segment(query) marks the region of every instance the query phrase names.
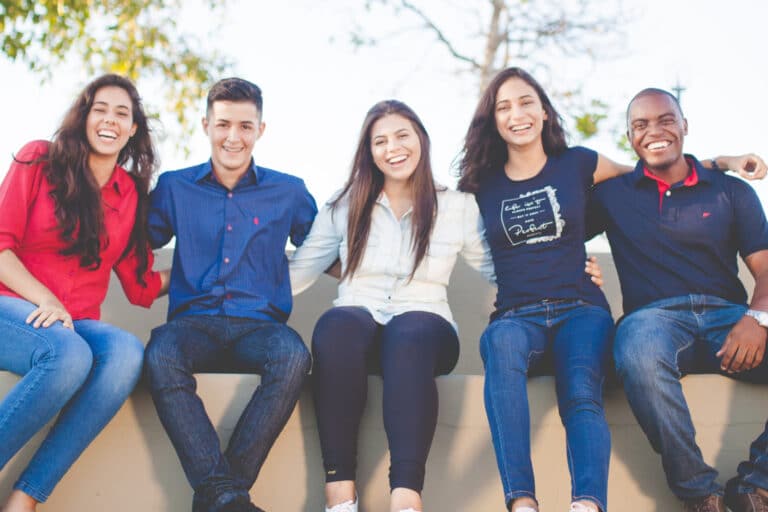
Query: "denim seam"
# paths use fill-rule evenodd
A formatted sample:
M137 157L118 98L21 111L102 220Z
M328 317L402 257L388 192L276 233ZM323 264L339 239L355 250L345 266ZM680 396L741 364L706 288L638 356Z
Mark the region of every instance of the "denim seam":
M25 493L40 503L44 503L50 496L50 494L47 494L43 491L23 480L18 480L14 485L14 489L19 490Z
M509 504L513 501L518 498L524 497L528 497L534 500L538 506L538 501L533 493L529 491L521 490L514 490L516 491L511 491L505 494L505 503Z

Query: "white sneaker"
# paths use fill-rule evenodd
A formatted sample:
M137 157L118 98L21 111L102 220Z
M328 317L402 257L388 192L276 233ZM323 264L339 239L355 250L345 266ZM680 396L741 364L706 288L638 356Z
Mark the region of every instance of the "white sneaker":
M409 507L408 509L401 509L400 512L421 512Z
M336 505L335 505L330 508L325 507L325 512L358 512L358 505L357 500L353 501L349 500Z
M594 512L598 510L596 506L592 507L585 505L581 503L571 503L570 507L569 512Z
M535 509L530 507L521 507L514 509L514 512L539 512Z

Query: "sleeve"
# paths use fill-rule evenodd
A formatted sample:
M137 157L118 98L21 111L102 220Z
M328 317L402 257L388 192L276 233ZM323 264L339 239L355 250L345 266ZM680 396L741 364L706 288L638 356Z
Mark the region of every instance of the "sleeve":
M0 251L7 249L17 249L24 238L27 224L29 208L39 192L42 178L43 180L42 164L29 164L47 152L47 143L36 141L26 145L15 155L7 173L0 187Z
M341 233L334 223L334 212L329 204L326 204L315 219L310 232L304 241L296 250L290 259L289 265L292 290L293 295L301 293L314 283L317 279L339 257L339 248L342 241Z
M585 240L590 240L605 231L607 227L607 216L599 197L601 192L600 185L590 191L587 196L586 218L585 231Z
M168 177L161 175L154 190L150 194L150 205L148 215L148 219L149 241L152 248L159 248L167 244L174 237L174 231L171 214L172 200L168 183Z
M738 178L728 177L733 183L732 201L734 210L734 219L737 247L742 259L759 250L768 249L768 225L763 207L754 189L748 184Z
M114 267L114 269L120 281L122 287L130 303L143 307L149 308L157 297L161 286L161 282L159 273L152 270L154 260L154 256L149 247L147 247L148 255L148 268L143 277L147 286L142 286L138 281L136 277L136 271L138 264L136 249L120 260Z
M467 264L482 274L490 283L495 283L496 279L494 266L489 246L485 237L485 230L482 218L474 196L470 194L464 194L464 208L463 219L464 241L461 254Z
M318 210L314 199L307 189L303 181L300 181L300 190L294 206L294 213L291 226L290 237L291 243L296 247L301 246L309 233Z
M586 190L594 184L594 175L597 170L599 156L597 152L589 148L580 146L575 148L579 154L579 159L580 163L579 167Z

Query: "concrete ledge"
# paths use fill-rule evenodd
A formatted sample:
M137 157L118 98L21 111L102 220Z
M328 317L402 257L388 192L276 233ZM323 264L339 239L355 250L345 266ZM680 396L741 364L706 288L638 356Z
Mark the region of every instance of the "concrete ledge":
M148 393L140 386L114 419L67 474L44 509L50 512L82 512L189 511L191 504L191 492L173 450L156 415ZM503 510L502 491L483 407L482 376L453 375L437 379L441 401L438 425L428 465L424 497L427 510L478 511ZM723 481L733 474L739 461L747 455L749 442L762 430L768 405L768 395L763 387L735 382L715 375L695 375L682 380L698 430L698 438L706 460L721 472ZM323 472L311 398L306 390L289 422L274 447L252 492L255 502L269 511L293 512L323 510ZM609 494L609 508L634 512L666 512L680 507L667 488L659 460L635 422L621 391L615 388L607 393L607 412L613 439ZM556 409L553 378L539 377L529 380L529 397L531 405L533 458L542 510L568 510L570 482L565 455L564 434ZM381 379L369 377L369 399L361 429L358 481L361 494L361 511L387 512L388 453L381 415ZM204 374L199 376L199 391L224 443L228 440L240 413L259 379L253 375ZM43 436L39 434L0 474L0 495L5 496ZM0 394L5 394L18 378L4 372L0 374Z

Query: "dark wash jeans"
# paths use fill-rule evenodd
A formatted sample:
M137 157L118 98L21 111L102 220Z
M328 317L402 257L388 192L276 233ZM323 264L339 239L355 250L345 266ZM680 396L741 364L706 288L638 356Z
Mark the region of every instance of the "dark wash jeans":
M291 414L310 366L310 354L296 331L282 323L223 316L194 315L177 318L153 330L145 355L146 370L153 399L161 421L175 448L188 480L195 491L195 510L214 512L233 499L247 496L271 447ZM221 372L260 373L261 381L239 419L225 452L221 452L218 436L196 391L195 372Z
M587 500L594 502L603 511L607 510L607 486L610 451L610 435L603 407L603 389L610 355L614 320L606 309L578 300L554 300L518 307L504 313L491 322L481 337L480 347L485 369L485 403L498 465L507 503L521 497L536 498L530 450L530 416L527 395L527 378L530 371L535 373L548 357L553 361L559 414L566 431L567 459L571 475L572 501Z
M695 440L695 431L679 379L687 373L720 373L720 359L716 356L733 326L744 314L746 307L717 297L705 295L687 295L656 301L628 315L618 324L615 342L615 355L617 371L623 382L626 395L632 409L655 451L660 453L668 484L673 492L681 499L700 497L722 492L722 487L715 481L718 475L716 470L705 463ZM765 431L752 443L748 460L741 463L737 469L742 489L755 487L768 488L768 424ZM748 371L726 376L751 382L768 383L768 365L765 359L758 367Z

